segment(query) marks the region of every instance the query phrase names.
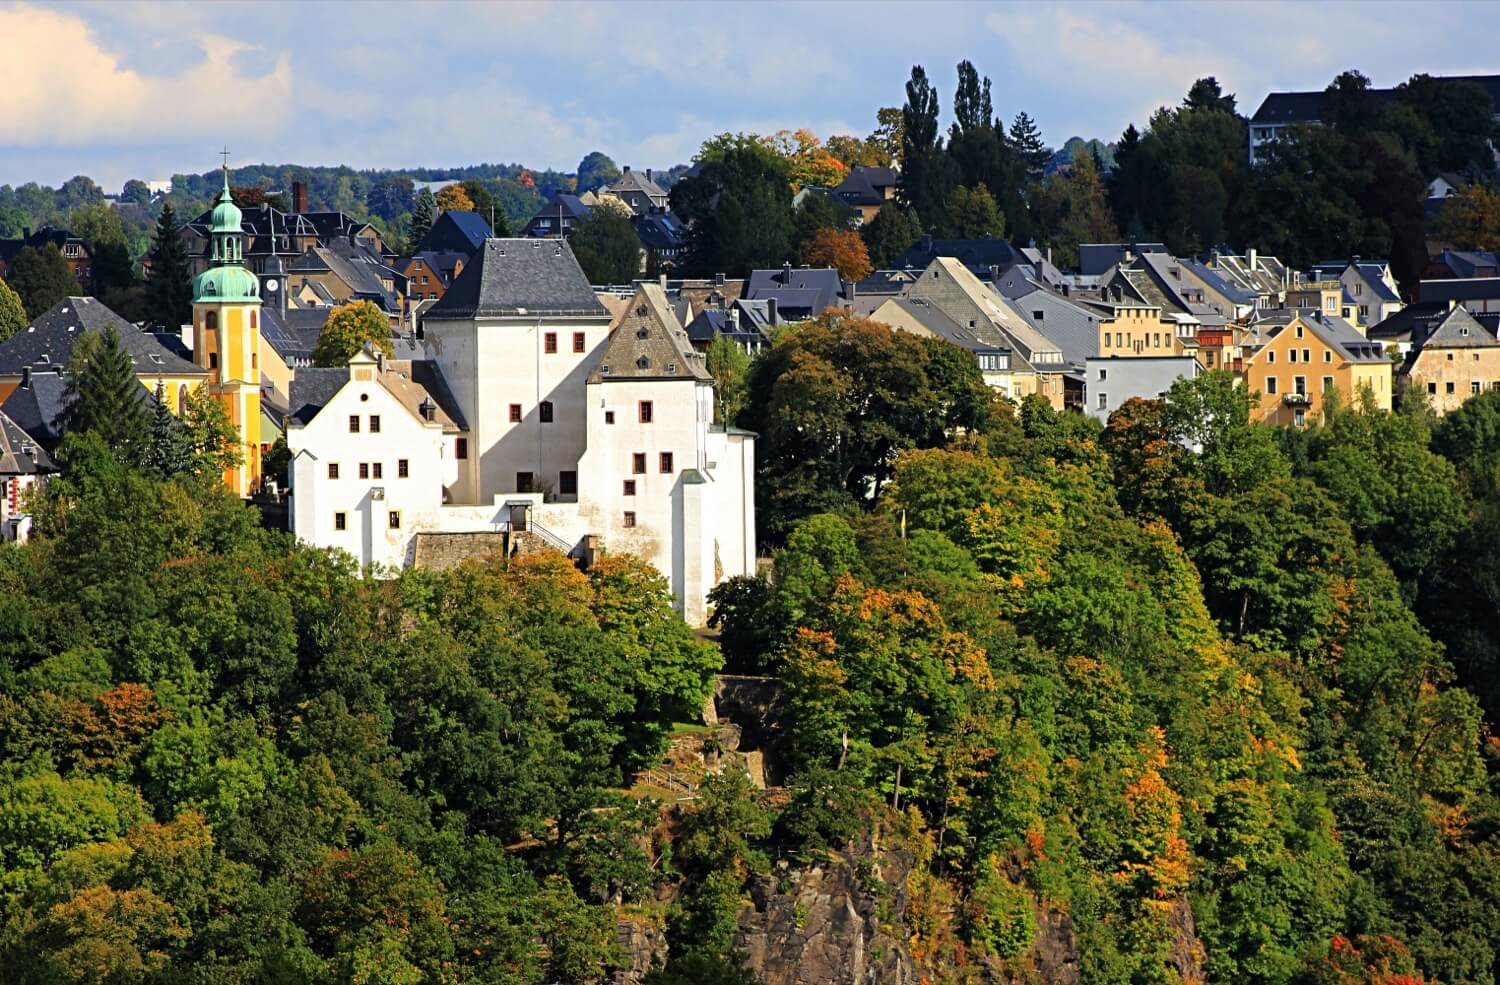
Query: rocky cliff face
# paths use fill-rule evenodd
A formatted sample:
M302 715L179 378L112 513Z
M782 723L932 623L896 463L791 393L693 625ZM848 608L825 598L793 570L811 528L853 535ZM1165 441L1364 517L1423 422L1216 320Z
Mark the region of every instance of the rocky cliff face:
M752 905L741 911L736 946L747 954L747 964L766 985L802 985L807 982L840 985L913 985L918 981L905 942L900 917L905 908L906 882L914 863L911 854L900 850L873 850L866 844L859 855L832 853L825 859L795 867L779 867L775 873L757 878L751 886ZM862 878L860 858L873 863Z

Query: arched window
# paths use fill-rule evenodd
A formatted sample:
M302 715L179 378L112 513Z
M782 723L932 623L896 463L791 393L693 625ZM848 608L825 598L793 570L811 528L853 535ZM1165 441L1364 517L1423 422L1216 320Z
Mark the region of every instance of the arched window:
M258 331L258 312L252 310L249 315L249 326L252 331Z
M178 396L178 410L179 416L186 416L188 406L189 392L189 387L185 384L179 385Z
M218 319L218 313L214 311L210 311L205 314L204 327L206 330L215 331L219 328Z

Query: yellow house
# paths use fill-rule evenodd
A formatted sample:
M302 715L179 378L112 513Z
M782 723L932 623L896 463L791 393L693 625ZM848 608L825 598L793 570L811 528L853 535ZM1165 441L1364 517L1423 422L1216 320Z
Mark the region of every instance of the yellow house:
M1377 407L1388 410L1392 407L1393 367L1379 343L1368 340L1342 319L1311 312L1285 309L1258 323L1260 344L1244 358L1245 385L1260 395L1255 416L1266 423L1300 426L1322 418L1325 395L1336 388L1347 402L1367 387Z
M1170 356L1183 355L1192 336L1190 328L1163 318L1161 307L1148 305L1113 304L1113 316L1101 319L1099 326L1098 353L1099 357L1122 356Z
M1494 330L1487 329L1462 307L1449 309L1420 339L1414 339L1413 346L1401 370L1401 388L1412 387L1425 394L1431 406L1439 413L1446 413L1455 409L1468 399L1490 389L1500 390L1500 342Z

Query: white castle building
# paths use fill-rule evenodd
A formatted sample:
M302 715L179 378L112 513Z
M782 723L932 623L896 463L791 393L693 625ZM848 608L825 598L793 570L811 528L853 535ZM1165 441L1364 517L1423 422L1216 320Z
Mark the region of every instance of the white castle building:
M307 543L345 549L367 567L394 568L414 563L425 535L524 534L576 555L598 550L638 554L666 575L683 618L694 625L704 622L707 592L722 579L755 572L754 434L712 423L713 382L657 285L643 285L622 314L612 318L592 290L564 240L491 239L423 319L424 359L384 360L363 352L342 369L298 369L291 385L287 440L292 453L291 528Z

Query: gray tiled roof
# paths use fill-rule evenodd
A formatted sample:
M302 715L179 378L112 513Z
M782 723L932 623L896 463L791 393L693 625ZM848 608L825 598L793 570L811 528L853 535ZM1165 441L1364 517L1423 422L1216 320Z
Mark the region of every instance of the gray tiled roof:
M322 328L333 309L328 307L295 308L282 311L272 306L262 306L259 320L262 339L267 343L286 361L297 359L310 360L317 346Z
M675 317L659 284L641 284L627 307L615 321L611 333L589 382L616 380L664 379L711 380L702 355L691 348L687 334Z
M1423 337L1413 339L1415 348L1492 348L1500 346L1500 341L1492 329L1488 329L1462 307L1454 307L1423 327Z
M0 411L0 475L25 475L57 471L56 466L51 457L39 444L38 439L28 434L11 418Z
M116 314L98 300L88 297L66 297L37 318L28 326L0 345L0 376L18 376L22 369L43 361L65 367L78 340L84 334L114 327L126 352L130 355L137 375L209 375L207 371L162 345L153 334L142 331Z
M1043 288L1006 302L1035 329L1057 344L1067 362L1082 365L1087 359L1099 356L1099 316Z
M0 411L44 447L53 448L60 442L63 432L68 401L66 376L55 367L44 367L32 372L25 385L17 387L0 406Z
M488 239L443 296L423 317L427 320L466 320L478 317L576 316L603 317L609 314L595 294L566 241L523 238Z
M349 379L349 370L345 367L304 367L296 370L292 379L289 392L290 420L303 425L311 421L327 402L332 399Z

